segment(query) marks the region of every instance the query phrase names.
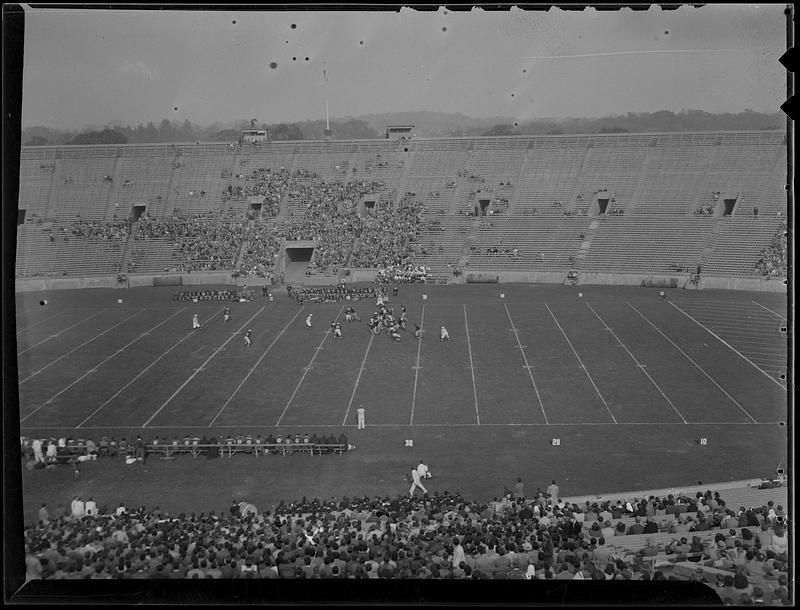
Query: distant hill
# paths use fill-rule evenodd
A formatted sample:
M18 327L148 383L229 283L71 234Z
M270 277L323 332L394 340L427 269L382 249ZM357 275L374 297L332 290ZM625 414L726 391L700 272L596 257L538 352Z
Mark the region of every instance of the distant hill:
M650 113L636 113L598 118L543 118L521 121L508 117L475 118L459 113L416 111L369 114L355 117L330 118L336 140L382 138L388 125L414 125L417 137L505 136L524 135L610 133L786 130L786 116L779 112L768 114L748 110L738 113L714 114L699 110L683 110L679 112L661 111ZM158 125L150 123L133 127L114 122L104 126L91 126L78 131L67 131L41 126L26 127L22 131L22 144L30 146L76 143L104 143L107 139L99 137L109 129L114 137L132 144L204 141L232 141L238 139L241 128L250 126L250 120L242 119L203 126L186 121L179 123L163 119ZM325 122L318 120L301 122L269 124L261 122L256 127L270 129L274 140L288 140L319 139L323 137ZM89 132L98 132L90 136L79 137Z
M415 125L415 134L419 137L452 137L478 135L497 124L506 123L514 123L514 119L509 117L475 118L459 113L451 113L427 111L411 111L407 112L398 112L361 115L353 118L365 121L378 133L383 134L388 125Z

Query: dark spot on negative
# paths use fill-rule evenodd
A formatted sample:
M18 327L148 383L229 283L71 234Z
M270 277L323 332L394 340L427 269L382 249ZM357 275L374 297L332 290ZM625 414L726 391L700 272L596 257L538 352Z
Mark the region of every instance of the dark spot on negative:
M178 107L174 107L174 110L177 111L178 109Z
M527 73L527 71L528 70L524 69L522 71L523 75L525 73Z
M292 23L290 27L292 28L290 29L296 29L297 25L293 23Z
M292 60L295 61L296 61L297 58L296 57L292 57Z
M669 35L669 31L667 30L665 30L664 33L665 35Z
M358 44L363 45L364 45L364 41L363 40Z
M272 61L274 62L270 62L269 67L272 69L276 69L278 64L277 63L277 62Z
M236 24L237 22L236 20L232 20L232 24Z
M441 29L442 32L446 32L447 31L447 27L445 26L444 25Z
M305 61L309 61L309 57L305 57Z

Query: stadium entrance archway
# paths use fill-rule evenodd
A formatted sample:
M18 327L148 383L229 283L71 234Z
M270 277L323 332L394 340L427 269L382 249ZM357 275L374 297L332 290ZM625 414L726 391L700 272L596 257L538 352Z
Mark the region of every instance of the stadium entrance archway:
M610 199L608 198L598 198L598 213L601 215L605 215L607 211L608 206Z
M736 203L738 198L723 198L724 209L723 212L723 216L731 216L735 208Z
M377 202L377 198L373 196L374 197L364 197L361 212L362 217L371 215L374 211Z
M24 225L26 213L26 209L20 209L18 210L17 221L17 226Z
M146 204L135 204L132 209L131 214L131 218L132 222L137 222L142 216L146 214Z
M308 269L308 265L312 261L314 252L314 242L309 241L299 243L291 246L287 245L285 249L285 268L284 275L286 283L304 283Z
M476 208L476 215L482 216L486 216L488 214L488 210L490 206L491 200L487 198L478 198L478 204Z
M253 196L249 198L248 203L248 209L251 213L253 217L257 218L261 218L262 208L265 201L265 196L261 195L259 196Z
M287 263L296 263L298 262L309 263L312 259L314 251L314 247L305 247L287 246L285 251Z

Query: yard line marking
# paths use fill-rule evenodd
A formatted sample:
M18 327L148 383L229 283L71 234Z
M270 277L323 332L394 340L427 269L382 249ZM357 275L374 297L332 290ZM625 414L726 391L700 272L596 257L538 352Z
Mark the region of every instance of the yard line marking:
M671 426L685 426L680 422L620 422L616 424L609 422L565 422L563 423L481 423L480 427L574 427L597 426L646 426L650 427ZM293 424L289 426L278 426L266 424L255 424L248 423L215 426L216 429L225 428L237 429L256 428L306 428L318 430L330 426L329 424ZM685 425L694 426L776 426L778 422L728 422L690 422ZM440 428L457 427L478 427L477 423L421 423L416 427L436 427ZM208 426L183 425L155 425L147 427L151 430L164 429L180 430L189 429L208 429ZM85 426L82 430L137 430L138 426ZM25 430L74 430L75 426L48 426L20 426ZM379 424L370 424L371 427L402 428L408 428L407 424ZM355 427L355 424L350 424L346 427Z
M645 374L657 390L679 416L685 425L688 423L672 402L661 389L651 376L646 370L646 365L641 364L614 332L588 303L585 304L611 333L636 364L639 369Z
M473 355L472 357L471 344L469 334L469 330L466 306L464 303L463 307L464 311L466 332L470 361L470 367L472 378L477 424L480 425L480 421L476 385L474 372Z
M305 368L300 380L294 390L278 420L275 425L279 425L292 402L301 385L312 365L319 351L331 332L331 328L328 328L325 333L321 341L308 364ZM344 309L346 307L343 305L335 317L334 322L336 322Z
M424 336L421 332L418 342L418 350L415 371L414 386L412 396L412 400L410 421L409 425L413 427L413 422L415 406L417 388L418 374L420 367L419 365L422 341ZM424 320L425 306L423 303L421 315L420 328L424 329Z
M371 333L369 342L353 389L347 409L342 422L343 427L346 424L347 418L352 405L363 370L369 352L375 335Z
M236 388L216 415L212 420L208 427L215 425L213 424L232 400L253 372L266 356L278 340L304 309L304 307L301 307L273 340L264 353L259 358Z
M675 304L671 302L669 303L683 314L709 333L722 343L728 347L746 361L763 374L774 383L784 390L788 388L772 377L740 352L733 347L718 335L698 321Z
M116 324L79 345L60 357L34 372L19 382L21 384L27 381L73 353L82 347L92 342L102 336L146 310L149 308L145 308L140 310Z
M586 374L615 424L618 423L596 384L581 359L574 347L552 311L547 304L544 304L567 342L575 355L582 368Z
M58 312L43 319L30 325L27 327L17 330L15 334L19 334L28 331L34 327L60 316L64 312ZM19 315L21 314L16 314Z
M50 340L50 339L58 336L86 321L108 310L107 309L103 309L76 323L62 330L55 334L51 335L26 349L21 351L17 353L18 356L23 354L40 345Z
M532 373L531 366L528 361L523 347L520 341L516 326L510 314L507 304L504 304L505 309L515 335L517 342L525 363L525 368L527 369L530 378L545 421L545 425L549 423L540 397L539 392Z
M123 386L113 395L82 421L76 428L81 428L90 419L111 402L133 383L138 379L165 356L180 345L184 341L193 336L195 336L190 332L155 359L141 371L136 376ZM208 322L221 313L221 311L218 311L209 318ZM87 427L87 429L91 429L93 427Z
M256 317L267 307L264 306L254 314L235 332L220 346L206 359L204 363L191 374L181 385L159 408L141 427L145 428L172 400L200 371L204 369L207 364L235 337Z
M49 399L20 420L21 423L52 402L59 396L78 383L89 375L96 372L98 368L113 358L133 344L141 339L144 335L140 334L134 339L88 370L82 375L51 397ZM168 321L183 311L183 309L173 314L152 328L148 332L154 330Z
M666 339L688 360L702 373L724 394L754 423L758 423L744 408L741 404L737 401L718 383L696 362L680 347L636 308L632 304L628 303L629 306L635 311L649 324Z
M753 303L757 305L763 309L771 313L781 319L781 320L786 319L786 316L782 316L782 315L766 307L755 301L750 301Z

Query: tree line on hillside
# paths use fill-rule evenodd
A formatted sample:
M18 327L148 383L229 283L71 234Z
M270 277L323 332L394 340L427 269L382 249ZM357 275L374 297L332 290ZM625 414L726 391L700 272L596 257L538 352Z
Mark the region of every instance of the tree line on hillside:
M182 124L164 119L157 126L151 122L146 125L139 124L135 127L117 124L107 125L101 128L89 128L81 132L54 129L47 127L32 127L23 129L23 142L25 146L98 144L126 144L188 142L237 142L241 135L241 130L246 128L269 129L272 139L276 141L293 140L315 140L324 139L325 121L309 121L294 123L280 123L270 124L240 120L225 124L217 123L204 127L185 120ZM365 121L356 118L330 122L337 139L374 139L382 136Z
M782 113L767 114L746 110L740 113L714 114L699 110L684 110L677 113L662 111L651 113L637 113L593 119L534 120L522 122L499 123L487 128L485 120L477 119L475 127L454 126L452 122L448 126L427 133L418 129L417 134L422 137L434 135L445 137L476 136L551 135L560 134L668 132L681 131L724 131L785 129L785 117ZM239 140L242 128L269 129L273 140L323 140L326 124L323 120L269 124L253 119L201 126L186 120L181 123L164 118L157 126L153 122L133 127L117 123L75 131L54 129L49 127L29 127L23 129L22 140L25 146L80 144L125 144L187 142L231 142ZM371 122L356 117L330 121L336 139L374 139L383 137L383 133L374 127L380 115L371 115Z
M704 131L740 131L785 129L787 120L781 113L769 114L760 113L749 110L739 113L714 114L698 110L684 110L677 113L669 111L660 111L653 113L629 113L625 115L592 119L571 119L543 121L530 121L512 124L497 124L479 134L486 136L543 135L601 133L622 133Z

